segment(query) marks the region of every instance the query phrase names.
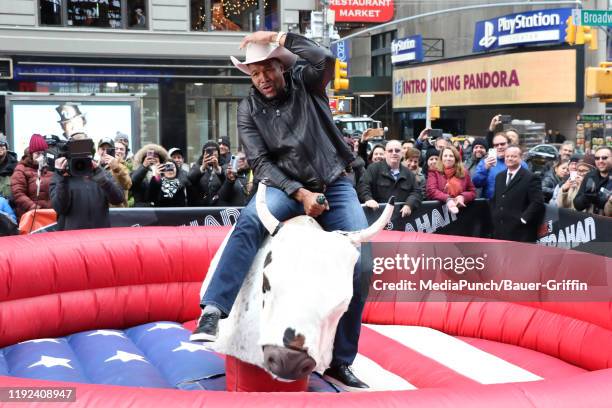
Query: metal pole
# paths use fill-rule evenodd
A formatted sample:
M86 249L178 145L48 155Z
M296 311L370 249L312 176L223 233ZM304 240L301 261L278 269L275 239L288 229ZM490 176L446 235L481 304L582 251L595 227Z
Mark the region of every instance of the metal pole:
M430 116L431 106L431 68L429 68L427 72L426 96L426 128L431 128L431 120Z
M323 31L322 42L324 46L329 48L330 45L329 40L329 35L327 19L328 15L328 8L329 2L326 0L321 0L321 3L323 7Z
M388 26L425 17L461 11L466 11L476 9L480 9L498 7L521 6L546 5L557 4L573 4L580 8L582 7L582 0L568 0L555 2L547 1L530 1L512 2L464 6L453 8L433 11L410 16L385 23L368 28L346 36L338 40L332 41L332 44L348 39L359 36L368 32L378 30Z

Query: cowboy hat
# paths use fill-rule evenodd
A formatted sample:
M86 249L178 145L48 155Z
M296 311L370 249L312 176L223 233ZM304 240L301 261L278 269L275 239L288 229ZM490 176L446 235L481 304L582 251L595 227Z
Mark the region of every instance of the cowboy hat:
M240 70L247 75L252 75L247 65L254 63L276 58L281 62L285 69L287 69L294 65L298 57L285 48L272 43L266 44L249 43L246 47L246 58L244 62L241 62L233 56L230 57L233 64Z

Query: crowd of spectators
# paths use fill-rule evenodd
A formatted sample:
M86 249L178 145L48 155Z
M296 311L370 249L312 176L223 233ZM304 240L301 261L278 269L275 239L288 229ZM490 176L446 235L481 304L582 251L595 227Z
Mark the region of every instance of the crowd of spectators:
M523 197L529 208L529 221L518 212L515 217L518 226L526 222L535 227L537 215L542 213L543 203L608 216L612 215L611 182L612 155L609 147L601 147L591 154L577 155L573 142L562 140L557 161L542 168L531 166L519 146L520 136L514 129L500 130L500 120L497 114L482 137L452 140L442 136L432 137L430 129L424 129L415 140L400 141L391 140L372 145L367 131L360 139L344 138L354 153L354 159L346 172L365 207L375 209L393 195L402 205L396 208L399 216L408 217L426 200L437 201L445 205L450 213L457 214L477 198L489 199L494 216L501 213L509 189L515 188L508 177L518 174L516 186L528 179L528 194ZM239 150L232 154L229 138L207 141L192 164L178 147L168 149L158 144L146 144L131 154L128 136L119 133L113 138L104 138L99 141L93 162L94 169L89 178L61 177L50 168L45 153L50 145L42 135L32 135L29 144L20 160L9 148L6 138L0 136L0 213L16 223L28 211L54 208L64 229L93 227L83 219L90 216L85 209L81 215L69 214L75 210L70 208L75 198L91 203L102 224L108 224L108 207L128 207L245 206L256 191L257 182L244 153ZM517 169L509 170L507 163L509 153Z

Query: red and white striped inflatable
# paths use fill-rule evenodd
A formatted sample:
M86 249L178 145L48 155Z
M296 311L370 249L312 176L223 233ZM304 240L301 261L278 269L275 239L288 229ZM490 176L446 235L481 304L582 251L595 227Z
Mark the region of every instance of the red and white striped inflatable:
M77 387L77 401L69 406L149 405L154 406L295 406L357 406L490 407L608 407L612 398L612 309L610 303L411 302L370 302L366 308L358 356L353 367L359 376L371 386L374 393L233 393L217 391L186 391L52 382L0 376L0 387L68 385ZM80 231L2 238L0 260L0 347L31 339L62 336L86 330L130 327L148 322L166 320L181 322L193 321L199 314L198 295L201 282L208 265L227 231L223 228L161 227ZM385 232L376 237L381 242L421 242L462 241L466 238Z

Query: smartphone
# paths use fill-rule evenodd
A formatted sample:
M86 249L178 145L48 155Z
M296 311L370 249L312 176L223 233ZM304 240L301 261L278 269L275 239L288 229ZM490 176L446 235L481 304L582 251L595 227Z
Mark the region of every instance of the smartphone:
M428 133L428 135L431 139L435 139L443 136L443 130L441 129L430 129Z
M174 164L172 163L166 163L164 169L165 172L170 172L175 170L176 168Z
M213 155L216 150L217 149L213 147L209 147L205 149L205 155Z
M510 115L500 115L499 119L502 124L510 124L512 120L512 116Z
M234 154L233 156L232 154L230 162L230 166L232 170L232 171L236 173L238 168L237 162L237 158Z
M495 148L489 148L488 151L488 157L497 158L497 152Z
M114 157L115 157L115 149L113 148L107 148L106 150L106 154L111 156Z
M569 174L569 178L572 182L573 181L577 178L577 171L570 171Z
M146 154L146 157L149 158L155 157L155 151L153 150L148 150Z

